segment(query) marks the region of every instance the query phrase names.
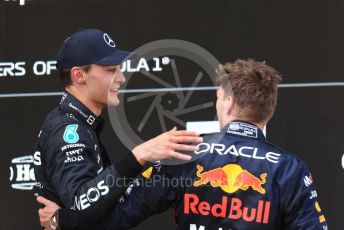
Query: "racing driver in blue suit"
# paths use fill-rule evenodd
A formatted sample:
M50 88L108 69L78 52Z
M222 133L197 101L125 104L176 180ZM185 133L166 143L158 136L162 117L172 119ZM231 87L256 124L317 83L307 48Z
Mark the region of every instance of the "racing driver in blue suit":
M142 177L136 178L123 197L97 221L92 223L82 218L74 211L66 209L60 209L52 216L63 229L127 229L135 226L148 217L172 208L176 229L205 230L214 229L218 230L237 229L327 229L327 223L318 201L318 195L310 172L302 160L267 141L262 130L273 114L277 103L277 86L281 79L280 75L276 70L262 62L251 60L239 60L224 65L217 72L217 81L220 86L217 92L216 109L222 132L204 135L202 143L198 144L199 150L191 153L193 160L187 164L171 165L162 161L148 168L142 173ZM45 205L52 206L55 205L46 200ZM54 210L44 215L52 215ZM51 226L45 226L48 230Z

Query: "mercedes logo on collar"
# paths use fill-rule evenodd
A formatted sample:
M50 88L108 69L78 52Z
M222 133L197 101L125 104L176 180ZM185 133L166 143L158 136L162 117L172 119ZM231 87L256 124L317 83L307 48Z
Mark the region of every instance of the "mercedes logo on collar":
M105 43L112 47L115 47L116 46L115 43L110 36L106 33L104 33L103 37L105 42L107 42Z

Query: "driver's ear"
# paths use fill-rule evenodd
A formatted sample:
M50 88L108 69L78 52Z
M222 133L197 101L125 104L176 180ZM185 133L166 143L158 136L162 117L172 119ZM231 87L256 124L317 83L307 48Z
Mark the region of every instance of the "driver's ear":
M78 84L84 84L86 80L86 73L82 68L78 67L73 67L71 70L71 78L72 82L74 82Z
M232 114L235 106L234 99L232 96L227 96L225 100L225 109L227 114Z

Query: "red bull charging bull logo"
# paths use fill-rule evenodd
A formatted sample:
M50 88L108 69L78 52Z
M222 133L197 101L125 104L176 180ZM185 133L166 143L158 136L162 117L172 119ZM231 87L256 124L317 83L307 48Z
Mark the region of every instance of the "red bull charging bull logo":
M236 164L227 164L227 165L207 171L203 172L204 168L197 164L197 170L196 174L199 179L195 181L193 185L196 187L203 185L209 184L213 187L220 187L224 192L229 193L233 193L240 189L242 190L246 190L250 188L262 194L265 194L266 190L262 187L266 182L267 173L262 173L259 178L255 176L251 173L249 171L245 170L240 166Z
M242 220L248 222L253 222L265 224L269 224L270 208L271 204L269 200L260 199L255 202L251 202L250 204L245 204L245 201L239 198L222 195L221 200L211 203L206 200L201 200L205 197L200 197L196 194L184 193L184 214L190 215L188 214L207 216L212 216L218 218L227 218L233 220ZM198 178L193 184L196 187L208 184L213 187L220 187L225 193L233 193L240 189L245 190L251 189L261 194L265 194L266 190L262 187L266 183L267 173L263 173L258 177L236 164L228 164L224 166L206 171L201 165L197 165L197 170L196 174Z

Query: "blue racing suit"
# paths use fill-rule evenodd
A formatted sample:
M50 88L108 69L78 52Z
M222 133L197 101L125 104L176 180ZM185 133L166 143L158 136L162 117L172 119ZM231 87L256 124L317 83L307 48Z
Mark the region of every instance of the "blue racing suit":
M114 208L99 220L98 229L125 229L135 226L148 217L172 208L176 229L204 230L213 229L219 230L236 229L327 229L327 224L318 202L318 197L312 177L306 165L297 157L269 143L259 128L247 122L239 121L232 121L221 132L204 135L204 141L198 145L200 149L192 154L193 161L182 165L166 165L166 162L161 162L147 169L130 187Z

